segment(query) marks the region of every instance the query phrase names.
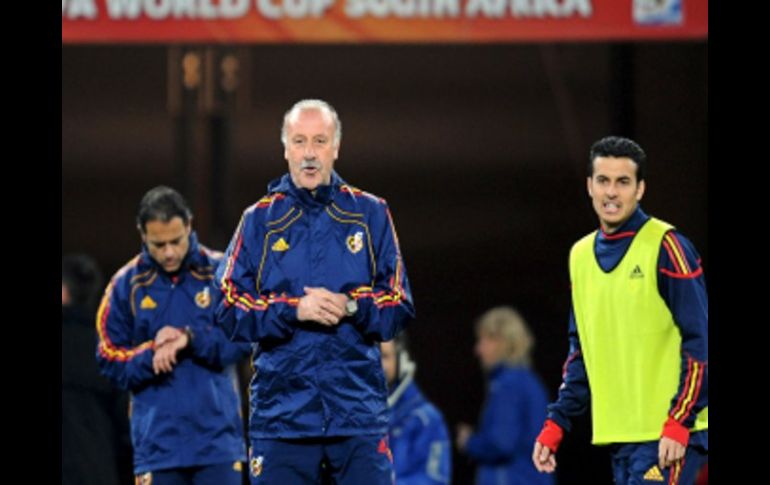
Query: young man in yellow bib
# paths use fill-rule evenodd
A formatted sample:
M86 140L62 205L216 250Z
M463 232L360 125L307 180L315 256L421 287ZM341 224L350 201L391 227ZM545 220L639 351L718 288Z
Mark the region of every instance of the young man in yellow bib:
M594 445L610 445L615 484L669 483L692 484L708 453L708 349L708 300L700 258L693 245L669 224L646 214L639 205L645 190L644 170L647 156L639 145L627 138L605 137L592 145L587 189L601 227L578 241L572 248L569 261L572 301L569 329L570 349L556 403L548 405L548 417L533 449L533 461L538 471L552 473L556 466L555 454L564 432L570 430L570 418L583 413L591 405Z

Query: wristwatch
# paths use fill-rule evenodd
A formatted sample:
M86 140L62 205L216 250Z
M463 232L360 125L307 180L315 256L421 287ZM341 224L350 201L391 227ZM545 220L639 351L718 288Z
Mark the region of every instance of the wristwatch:
M184 332L188 337L188 346L191 346L195 335L191 327L189 326L185 326L183 330Z
M354 299L348 296L348 299L345 305L346 312L347 316L352 316L357 312L358 308L357 301Z

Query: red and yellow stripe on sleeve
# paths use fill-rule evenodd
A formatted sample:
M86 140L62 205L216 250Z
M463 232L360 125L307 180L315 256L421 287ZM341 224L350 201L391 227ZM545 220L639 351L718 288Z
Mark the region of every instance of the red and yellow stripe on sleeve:
M238 292L235 285L232 280L232 274L243 243L243 226L245 215L243 215L236 231L238 237L234 248L226 262L226 266L220 284L220 288L225 297L225 304L228 306L235 306L240 309L247 312L251 310L265 311L270 304L279 303L285 303L293 306L297 306L299 301L299 297L290 297L284 293L279 295L272 292L267 298L260 295L256 299L249 294L244 292Z
M684 457L680 460L671 465L669 479L669 485L678 485L685 462L685 458Z
M568 369L569 364L579 356L581 352L580 350L576 350L568 356L563 365L562 372L562 379L565 379L567 375Z
M699 362L688 356L687 363L687 372L683 389L676 403L669 415L677 422L682 423L691 413L693 407L698 399L707 364L704 362Z
M674 268L674 271L664 268L660 268L661 273L674 278L685 279L689 279L696 278L702 274L702 269L699 265L698 269L693 270L688 262L686 254L679 240L673 232L668 232L664 237L662 244L670 259Z
M266 196L262 198L255 204L255 208L263 208L268 207L273 204L273 202L284 199L285 195L281 193L275 193Z
M111 297L114 287L115 278L109 284L102 299L97 315L96 324L99 341L98 344L98 352L104 358L110 361L126 362L145 351L154 348L154 342L151 340L143 343L133 348L116 346L110 338L107 329L107 321L111 308Z
M242 216L236 231L237 235L236 244L226 262L226 266L220 284L220 288L224 295L226 306L235 306L245 311L253 309L260 310L265 310L269 304L262 297L256 300L247 293L239 293L236 289L235 285L232 280L232 274L243 243L243 229L246 213Z
M376 306L379 308L399 305L406 293L402 285L402 261L398 239L395 229L390 211L386 207L386 212L394 240L394 244L396 249L396 266L394 274L388 281L390 291L384 291L374 292L372 287L368 286L362 286L352 291L351 295L354 299L367 298L372 298Z

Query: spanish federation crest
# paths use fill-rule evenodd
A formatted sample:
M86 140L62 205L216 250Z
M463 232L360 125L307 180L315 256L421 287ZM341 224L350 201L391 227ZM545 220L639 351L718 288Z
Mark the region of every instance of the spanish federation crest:
M260 455L252 458L250 464L250 468L251 474L255 477L261 476L263 465L264 457Z
M208 286L199 292L195 296L195 302L197 306L203 309L207 308L211 302L210 291Z
M351 253L355 254L359 252L363 247L363 232L359 231L352 235L348 236L346 240L347 247Z
M136 483L139 485L151 485L152 483L152 473L150 472L146 472L146 473L136 476Z

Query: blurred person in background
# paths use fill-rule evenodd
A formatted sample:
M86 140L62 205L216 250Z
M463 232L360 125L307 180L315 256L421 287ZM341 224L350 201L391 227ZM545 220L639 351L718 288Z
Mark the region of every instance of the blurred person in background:
M128 428L127 394L114 389L106 378L100 375L92 354L97 338L93 323L97 303L102 284L102 274L96 262L90 256L83 254L69 254L62 257L61 397L62 411L61 422L62 484L99 485L126 484L131 475L130 463L131 457Z
M692 244L671 225L647 214L638 206L645 192L646 153L635 141L610 135L592 144L589 155L587 190L600 227L573 245L569 260L572 300L569 322L569 352L557 401L548 407L548 418L534 445L532 459L540 471L552 473L556 466L555 454L565 432L570 430L572 418L591 408L594 445L609 445L615 484L631 484L657 482L692 484L708 456L708 300L700 257Z
M381 343L381 357L389 392L388 402L391 411L389 428L390 444L393 456L396 485L428 485L449 484L451 480L451 444L446 424L443 415L431 402L426 399L414 380L417 367L409 354L406 335L403 333L394 340Z
M544 406L549 402L546 390L540 379L531 369L531 355L534 339L523 318L515 309L505 306L491 308L479 318L476 324L477 343L474 350L488 378L487 394L478 427L474 430L469 424L461 423L457 426L456 444L459 451L467 455L476 465L476 485L551 485L556 482L552 476L538 473L530 460L531 444L537 435L545 416Z
M131 429L136 480L141 484L241 485L243 463L246 458L240 402L234 364L248 356L252 350L248 344L230 342L219 327L215 326L211 283L215 269L223 255L200 244L192 227L192 213L181 195L170 187L158 186L147 192L141 200L137 217L137 226L142 242L142 251L115 274L106 288L96 319L99 338L96 355L101 370L117 388L131 391Z

